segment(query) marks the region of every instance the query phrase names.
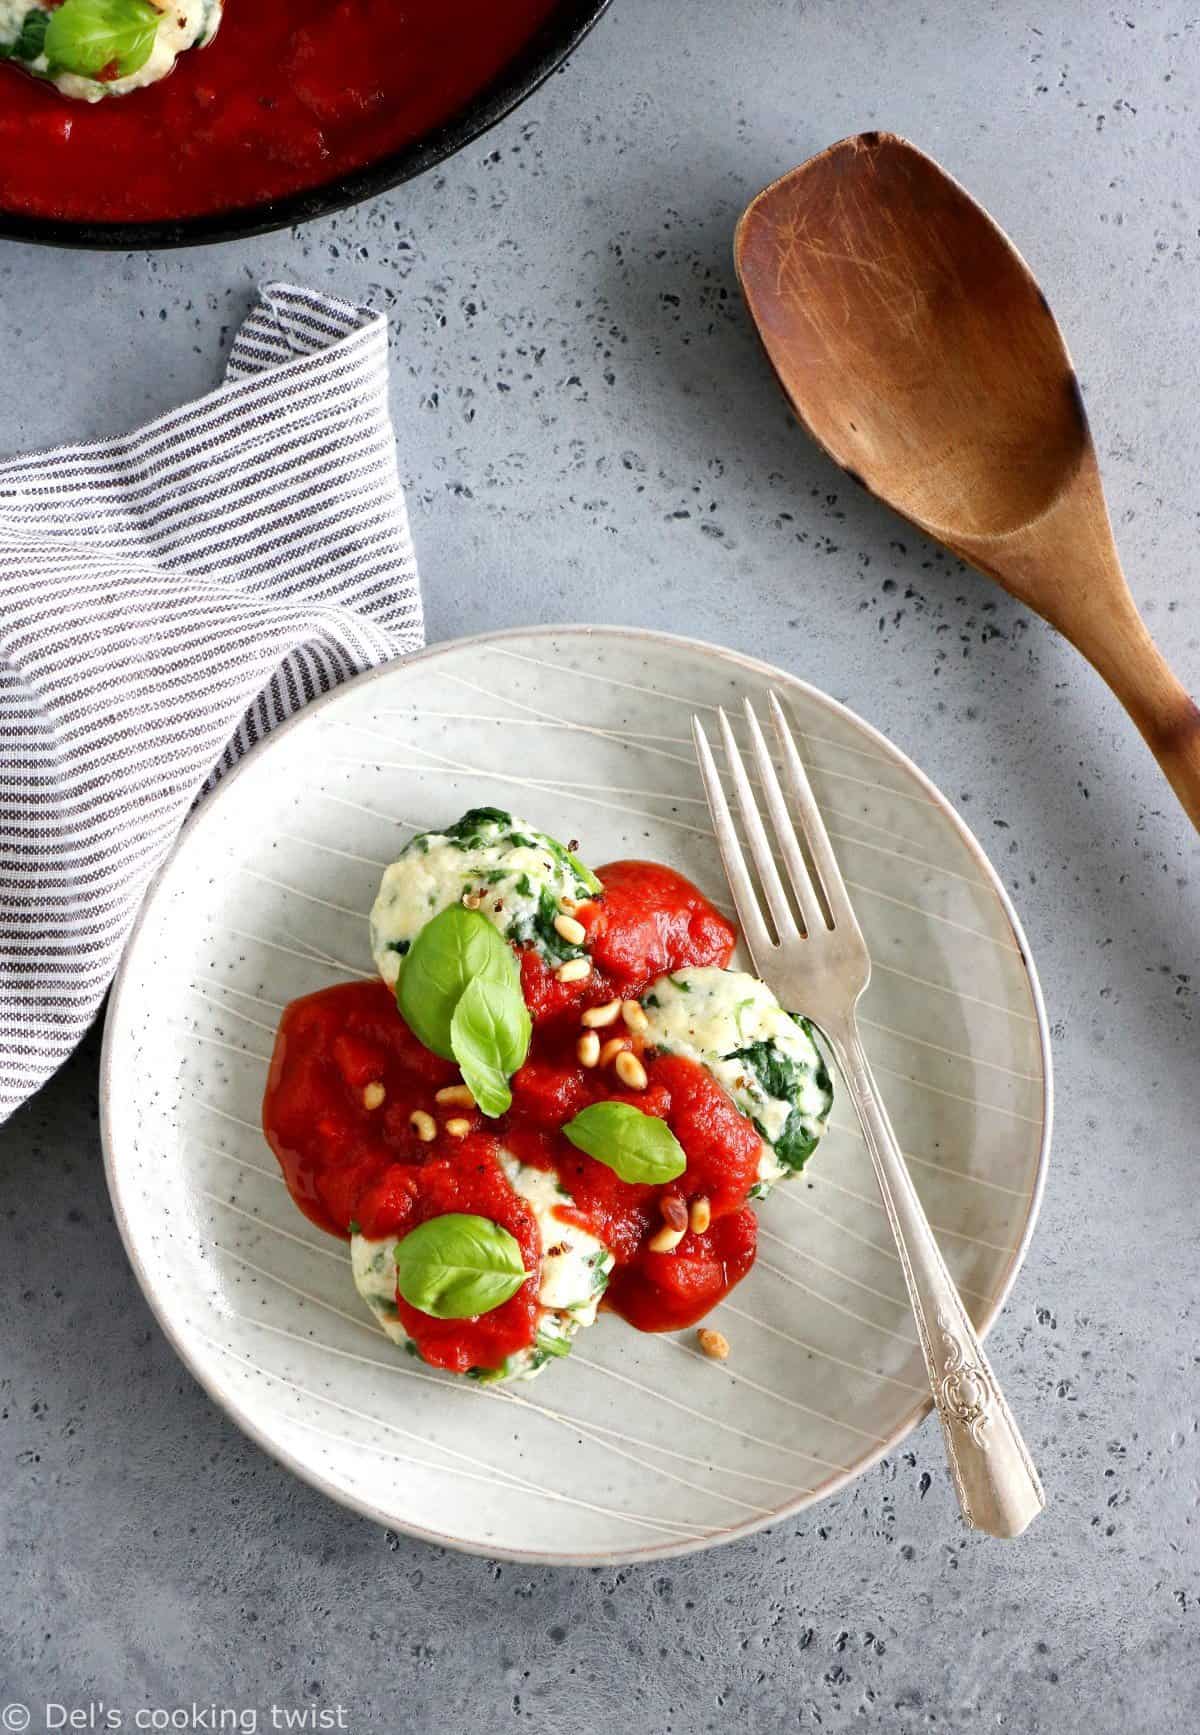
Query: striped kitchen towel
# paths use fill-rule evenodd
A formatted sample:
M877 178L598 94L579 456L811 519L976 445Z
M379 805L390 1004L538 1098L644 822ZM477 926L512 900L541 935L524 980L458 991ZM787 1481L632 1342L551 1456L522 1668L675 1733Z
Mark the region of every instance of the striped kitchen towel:
M386 320L379 314L292 285L269 284L235 338L223 384L210 395L113 440L61 448L0 464L0 1121L39 1086L76 1046L101 1004L144 892L196 798L273 726L356 672L423 644L421 599L388 409Z

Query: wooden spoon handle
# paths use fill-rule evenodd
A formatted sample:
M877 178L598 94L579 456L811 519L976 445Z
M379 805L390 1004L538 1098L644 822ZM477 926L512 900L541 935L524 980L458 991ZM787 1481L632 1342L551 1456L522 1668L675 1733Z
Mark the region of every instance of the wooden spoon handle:
M1102 634L1074 635L1077 646L1105 679L1142 734L1192 822L1200 831L1200 710L1172 671L1131 602L1128 612Z
M1150 637L1131 655L1120 680L1109 683L1139 728L1196 828L1200 831L1200 711L1176 677Z
M1109 685L1142 734L1192 822L1200 831L1200 711L1171 669L1148 631L1126 581L1112 536L1094 449L1089 445L1069 486L1047 512L1000 543L959 539L950 545L1036 610L1071 641Z

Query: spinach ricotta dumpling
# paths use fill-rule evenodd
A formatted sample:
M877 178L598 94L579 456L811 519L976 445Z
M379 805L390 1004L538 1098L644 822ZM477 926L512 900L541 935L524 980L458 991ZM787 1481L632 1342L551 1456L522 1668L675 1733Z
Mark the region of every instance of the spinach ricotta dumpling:
M804 1166L828 1123L833 1089L810 1023L787 1012L756 976L723 968L735 947L735 929L681 874L648 861L617 860L595 875L568 846L498 807L476 807L445 828L417 833L384 872L370 918L370 945L381 979L332 984L285 1007L264 1095L263 1124L294 1199L315 1223L349 1239L354 1286L384 1334L425 1366L481 1382L528 1379L562 1356L605 1307L645 1332L693 1327L750 1271L755 1255L754 1201ZM711 1331L699 1337L704 1353L724 1358L728 1342ZM551 976L568 989L543 992Z
M36 77L52 83L64 96L89 102L124 95L158 81L171 72L180 53L211 41L220 23L223 0L54 0L0 0L0 55Z
M806 1019L789 1016L763 982L748 973L708 967L683 969L654 982L640 1000L648 1022L646 1041L658 1050L689 1057L705 1067L757 1129L765 1142L754 1196L763 1197L774 1183L801 1169L823 1133L832 1103L832 1085Z
M390 986L398 982L403 958L420 930L436 915L453 904L464 903L486 917L507 940L520 947L532 946L552 967L583 955L583 948L561 935L562 898L578 905L602 893L600 881L566 846L501 809L473 808L444 832L425 832L414 837L384 873L370 919L370 944L380 975Z
M514 1192L526 1202L536 1221L542 1249L536 1339L529 1347L510 1354L498 1368L468 1370L468 1376L487 1382L532 1378L552 1360L567 1355L580 1328L592 1325L615 1262L612 1253L594 1236L578 1225L564 1220L556 1208L574 1203L554 1172L525 1164L503 1149L498 1159ZM372 1240L357 1231L351 1237L352 1271L358 1292L391 1340L419 1356L417 1345L406 1332L396 1304L398 1236Z

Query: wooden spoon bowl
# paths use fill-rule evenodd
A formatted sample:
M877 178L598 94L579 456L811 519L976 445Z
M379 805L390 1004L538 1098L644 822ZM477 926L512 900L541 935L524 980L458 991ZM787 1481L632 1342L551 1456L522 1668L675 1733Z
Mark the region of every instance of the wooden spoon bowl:
M737 227L734 258L745 297L772 364L799 418L830 456L866 488L1052 622L1093 663L1132 715L1193 821L1200 828L1200 713L1157 650L1133 603L1116 553L1093 445L1071 359L1049 305L1020 254L983 209L931 159L896 135L867 132L833 146L774 183L752 202Z

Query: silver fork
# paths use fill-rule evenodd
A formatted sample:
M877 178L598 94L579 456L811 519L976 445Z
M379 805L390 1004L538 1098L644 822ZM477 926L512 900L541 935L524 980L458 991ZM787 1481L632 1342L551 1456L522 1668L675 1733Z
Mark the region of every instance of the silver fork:
M754 765L803 929L796 921L741 755L724 711L718 711L723 745L750 849L771 921L769 928L739 842L702 721L692 717L697 754L717 840L746 943L758 974L788 1007L804 1011L824 1036L857 1111L899 1255L962 1512L970 1525L999 1537L1019 1536L1046 1503L1040 1480L928 1223L877 1088L857 1027L856 1006L871 977L871 960L780 700L773 692L769 700L792 804L790 811L753 707L745 702Z

